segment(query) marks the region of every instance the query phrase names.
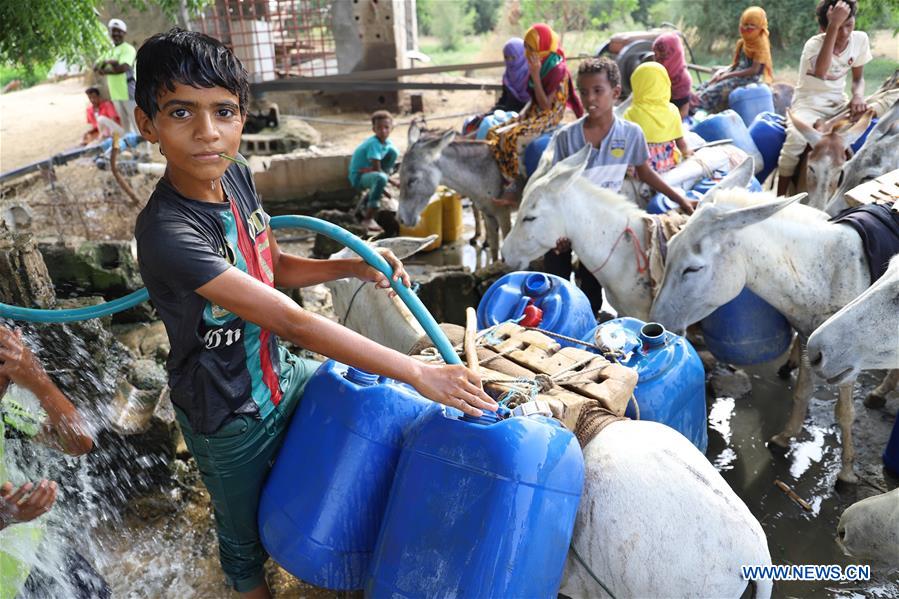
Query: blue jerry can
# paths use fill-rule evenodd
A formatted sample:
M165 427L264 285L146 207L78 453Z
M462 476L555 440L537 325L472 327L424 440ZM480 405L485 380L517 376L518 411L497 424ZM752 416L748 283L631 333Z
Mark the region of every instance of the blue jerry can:
M483 329L508 320L518 318L524 314L530 304L543 313L521 323L578 339L595 326L596 322L589 300L583 292L572 283L554 275L524 271L518 271L503 276L490 286L477 306L478 328ZM566 341L555 339L563 346L572 345Z
M899 416L898 414L888 442L883 454L883 461L887 469L896 476L899 476Z
M708 142L730 139L732 143L750 155L755 161L755 172L761 171L763 163L763 158L741 117L734 110L726 110L711 116L695 125L692 130Z
M786 123L785 118L772 111L759 113L749 126L749 133L761 154L763 159L763 168L757 175L759 180L764 181L777 166L780 152L786 138Z
M726 304L720 307L700 322L707 349L720 361L735 365L750 365L763 363L781 356L788 348L792 339L792 329L786 318L773 307L748 289L744 288L738 296Z
M456 410L444 408L425 413L410 431L402 453L375 552L366 597L416 598L447 597L483 598L516 597L556 599L583 486L584 474L583 456L576 438L556 421L541 415L515 416L502 420L491 412L479 418L464 417Z
M858 151L864 144L868 136L877 124L879 120L877 117L873 117L868 127L858 139L851 145L851 149L854 153Z
M258 515L260 537L266 550L284 569L301 579L321 587L339 590L361 589L365 580L402 444L404 430L422 413L437 406L407 386L333 361L326 361L316 372L308 383L262 493Z
M584 336L584 340L618 352L620 363L637 371L639 378L634 394L639 407L640 419L662 423L680 432L704 454L708 443L704 367L696 351L685 338L670 332L658 323L646 323L635 318L623 317L601 324ZM630 404L625 415L633 419L637 417L635 406Z
M524 157L525 174L528 178L533 175L539 164L541 158L552 137L552 132L548 132L542 134L533 140L525 146Z
M739 87L730 92L728 97L728 101L730 108L739 114L746 126L749 126L754 120L758 114L766 112L774 112L773 96L771 88L765 84L750 84L745 86Z

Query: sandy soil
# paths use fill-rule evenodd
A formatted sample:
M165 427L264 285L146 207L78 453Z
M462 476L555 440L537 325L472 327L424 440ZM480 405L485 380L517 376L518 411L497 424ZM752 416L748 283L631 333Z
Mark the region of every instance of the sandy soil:
M83 133L88 128L84 114L88 103L84 90L87 86L80 76L55 83L46 83L23 90L0 95L0 171L6 171L49 156L78 145Z

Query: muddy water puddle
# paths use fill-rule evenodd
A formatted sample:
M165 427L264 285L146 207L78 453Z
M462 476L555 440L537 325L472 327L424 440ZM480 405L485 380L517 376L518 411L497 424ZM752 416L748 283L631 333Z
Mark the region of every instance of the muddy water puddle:
M709 444L707 456L761 523L767 537L773 564L837 564L844 566L858 562L843 555L835 540L837 523L843 510L856 501L899 486L899 481L883 471L881 457L899 408L899 393L894 393L883 410L870 410L862 405L863 398L880 380L879 373L863 373L855 387L856 424L853 428L857 453L856 470L862 480L854 487L835 489L840 463L839 430L834 417L836 389L821 385L816 387L804 428L786 452L775 453L766 446L767 439L779 432L790 411L793 380L785 381L778 378L775 363L746 369L752 380L752 392L745 398L709 397ZM889 573L872 563L870 582L776 582L774 593L775 597L899 597L899 572ZM812 506L809 513L789 499L773 482L779 478Z

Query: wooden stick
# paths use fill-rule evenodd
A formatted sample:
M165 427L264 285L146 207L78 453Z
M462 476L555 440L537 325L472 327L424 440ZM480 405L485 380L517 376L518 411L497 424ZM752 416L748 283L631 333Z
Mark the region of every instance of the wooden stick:
M475 309L471 307L466 307L466 321L463 345L465 355L468 368L478 373L478 357L476 345L477 325L477 319Z
M792 500L808 512L814 510L810 504L799 496L785 483L776 479L774 482L777 487L782 491Z
M117 159L119 148L118 144L119 140L118 133L113 134L110 159L110 169L116 181L125 194L135 206L140 206L140 200L129 184L124 178L118 170L117 165Z

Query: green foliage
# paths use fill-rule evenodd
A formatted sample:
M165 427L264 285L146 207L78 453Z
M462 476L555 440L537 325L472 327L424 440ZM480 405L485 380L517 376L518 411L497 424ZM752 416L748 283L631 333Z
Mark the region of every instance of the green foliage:
M631 12L631 16L635 22L641 24L646 27L651 27L659 24L654 22L650 11L663 0L637 0L637 7Z
M544 22L548 24L561 34L570 31L584 31L592 29L603 29L616 19L620 19L639 9L640 0L521 0L522 21L526 27L533 23Z
M877 29L887 29L891 30L895 33L899 32L899 1L895 0L866 0L859 3L859 10L856 20L856 28L865 31L871 31Z
M52 65L46 64L34 65L30 68L17 65L0 65L0 88L14 80L20 80L22 89L32 86L46 79L49 71Z
M416 14L419 33L422 35L431 35L432 31L431 27L432 19L432 9L435 2L434 0L416 0Z
M2 28L0 35L0 63L15 64L30 68L64 59L68 62L90 64L112 46L104 24L97 17L100 0L76 0L42 1L0 0L0 21ZM179 16L180 0L117 0L120 5L145 10L152 4L160 7L164 13L174 20ZM189 14L195 14L214 0L185 0Z
M78 62L84 57L96 57L105 49L112 46L103 25L97 19L95 11L97 0L67 0L63 2L25 2L18 0L3 0L0 4L0 21L2 28L0 35L0 61L30 67L52 62L61 58L71 62Z
M439 38L443 50L455 50L472 29L472 24L475 18L475 12L462 2L439 0L430 5L431 23L431 32Z
M470 10L474 11L473 29L475 34L479 34L491 32L496 26L499 15L499 10L502 4L502 0L468 0L467 4Z

